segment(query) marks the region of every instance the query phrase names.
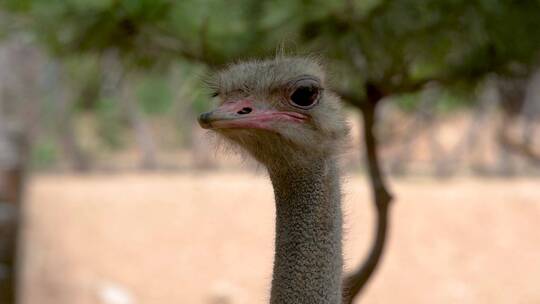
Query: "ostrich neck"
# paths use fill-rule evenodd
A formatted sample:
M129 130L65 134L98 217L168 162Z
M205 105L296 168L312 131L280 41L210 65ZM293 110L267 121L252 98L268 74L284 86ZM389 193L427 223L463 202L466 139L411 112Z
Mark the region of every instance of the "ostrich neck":
M274 264L270 303L275 304L293 303L298 304L308 303L313 304L336 304L341 303L342 257L341 239L342 223L339 172L334 160L327 159L313 162L308 169L304 167L275 170L269 169L270 176L274 189L276 205L276 231Z

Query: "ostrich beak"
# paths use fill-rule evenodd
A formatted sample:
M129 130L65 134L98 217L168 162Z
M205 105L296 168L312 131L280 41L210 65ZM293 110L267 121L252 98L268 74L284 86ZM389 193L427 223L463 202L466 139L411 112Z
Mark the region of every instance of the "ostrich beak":
M308 116L297 112L279 111L272 109L257 109L251 100L228 101L212 111L200 114L198 120L201 127L205 129L259 129L272 130L273 123L277 121L286 121L298 123L306 120Z

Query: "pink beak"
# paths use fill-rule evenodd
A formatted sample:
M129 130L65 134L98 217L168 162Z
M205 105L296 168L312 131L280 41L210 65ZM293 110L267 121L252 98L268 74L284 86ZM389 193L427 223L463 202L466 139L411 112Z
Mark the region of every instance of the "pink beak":
M306 120L308 116L297 112L279 111L269 109L259 110L255 108L251 100L241 100L237 101L226 102L214 110L209 112L203 113L199 116L198 121L202 128L209 129L229 129L236 128L273 130L272 126L275 121L286 121L296 123L300 123Z

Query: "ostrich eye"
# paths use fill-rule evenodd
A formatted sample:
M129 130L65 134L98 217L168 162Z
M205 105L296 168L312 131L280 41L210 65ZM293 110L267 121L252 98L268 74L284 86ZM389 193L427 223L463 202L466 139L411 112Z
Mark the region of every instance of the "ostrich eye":
M314 83L307 83L298 85L290 97L290 101L293 106L305 109L311 108L313 106L318 102L320 91L319 87Z

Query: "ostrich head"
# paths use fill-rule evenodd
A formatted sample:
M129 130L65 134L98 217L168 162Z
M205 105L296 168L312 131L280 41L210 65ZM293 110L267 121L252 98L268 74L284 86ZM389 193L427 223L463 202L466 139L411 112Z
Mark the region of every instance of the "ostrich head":
M310 58L277 58L272 60L247 62L233 65L218 73L210 84L219 102L217 108L198 117L201 127L215 131L226 139L240 146L261 163L270 168L277 166L307 166L311 162L334 155L341 147L349 131L342 112L339 98L327 88L323 71L320 64Z

